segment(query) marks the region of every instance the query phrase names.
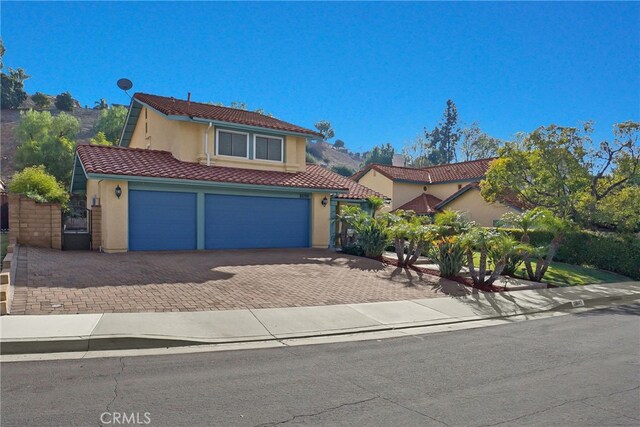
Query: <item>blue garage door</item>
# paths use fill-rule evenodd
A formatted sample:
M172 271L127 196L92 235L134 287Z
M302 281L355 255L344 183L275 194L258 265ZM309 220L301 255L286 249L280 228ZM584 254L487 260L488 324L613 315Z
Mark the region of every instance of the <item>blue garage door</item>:
M129 250L191 250L196 249L197 230L196 207L196 193L194 193L129 190Z
M282 248L309 247L310 207L310 200L298 198L283 198L261 197L218 195L205 195L205 249L261 248Z

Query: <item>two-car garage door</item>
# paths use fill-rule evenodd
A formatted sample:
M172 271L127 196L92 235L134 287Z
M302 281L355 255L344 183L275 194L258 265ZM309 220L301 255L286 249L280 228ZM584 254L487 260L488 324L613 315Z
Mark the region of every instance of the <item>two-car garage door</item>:
M260 197L252 196L204 194L204 212L204 249L308 247L310 230L310 199L304 198ZM197 193L136 190L129 190L129 249L133 251L138 250L190 250L197 249L198 233L198 200Z

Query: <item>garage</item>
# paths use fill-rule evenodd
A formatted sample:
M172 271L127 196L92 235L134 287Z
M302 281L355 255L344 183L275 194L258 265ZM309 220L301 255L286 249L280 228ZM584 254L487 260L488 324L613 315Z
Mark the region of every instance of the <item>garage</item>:
M136 251L175 250L195 250L197 245L197 200L196 193L159 191L129 190L129 250Z
M306 247L310 246L310 199L297 197L293 198L206 194L205 199L205 249L275 248L285 248Z

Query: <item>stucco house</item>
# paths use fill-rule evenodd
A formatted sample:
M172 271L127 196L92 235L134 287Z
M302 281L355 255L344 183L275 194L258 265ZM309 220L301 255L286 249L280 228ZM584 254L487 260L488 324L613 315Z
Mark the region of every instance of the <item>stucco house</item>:
M93 247L109 252L144 250L189 250L247 248L330 247L335 233L335 213L343 203L364 204L369 196L385 196L317 165L307 164L305 160L307 140L321 136L314 131L254 112L141 93L133 95L119 147L83 145L77 147L71 187L72 193L86 195L87 206L95 212Z
M451 210L463 212L470 219L484 226L493 226L505 212L520 210L516 203L488 203L480 194L479 183L487 171L492 158L420 168L415 168L375 164L371 164L351 177L354 181L383 194L391 200L390 209L412 210L421 215L431 215L443 210Z

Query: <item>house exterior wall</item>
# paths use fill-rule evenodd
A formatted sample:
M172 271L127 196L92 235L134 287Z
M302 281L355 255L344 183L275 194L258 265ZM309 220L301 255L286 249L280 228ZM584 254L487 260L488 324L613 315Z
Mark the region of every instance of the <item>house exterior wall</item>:
M516 212L513 208L497 203L492 204L485 201L478 189L471 189L446 205L445 209L457 211L465 213L470 220L474 221L480 225L489 227L494 225L494 221L500 219L502 215L508 212Z
M87 205L95 210L99 206L100 213L100 232L93 235L99 235L100 242L94 241L95 248L101 247L103 251L108 253L125 252L129 250L128 207L129 182L125 181L103 180L99 181L91 179L87 181ZM326 248L329 246L330 228L330 203L322 207L322 201L325 196L330 201L330 193L313 193L310 197L311 201L310 216L310 247ZM214 193L218 194L259 195L278 196L278 192L266 192L255 190L245 192L238 190L228 191L175 185L165 185L161 186L150 184L135 183L134 189L153 189L171 191L181 191L194 192L203 197L198 197L199 203L204 203L204 194ZM204 241L204 221L202 224L198 223L199 240ZM119 185L123 193L119 199L115 196L115 188ZM94 199L99 205L92 206Z
M100 241L93 240L94 248L100 248L106 253L125 252L128 250L128 181L99 180L87 179L87 205L91 209L95 209L94 202L100 207L100 232L93 235L99 234ZM115 189L119 185L122 192L120 199L115 196Z
M207 157L205 153L205 132L209 132L208 141L211 165L218 166L289 172L306 171L305 152L307 138L280 134L276 131L269 130L261 131L256 133L278 136L284 138L284 162L277 162L216 155L216 136L218 127L209 125L205 123L196 123L187 121L171 120L144 106L141 111L129 145L130 148L137 148L169 151L176 158L182 161L191 162L207 163ZM245 132L249 134L249 152L253 153L253 137L256 132L236 129L231 124L227 129ZM219 127L220 130L228 127Z
M393 199L394 184L391 179L388 178L375 170L371 169L364 175L358 180L358 183L376 191L388 197Z
M311 246L315 248L326 248L329 246L330 228L330 205L328 202L326 206L322 206L322 201L325 196L329 202L330 198L330 193L313 193L311 200L311 216L312 220L311 241Z

